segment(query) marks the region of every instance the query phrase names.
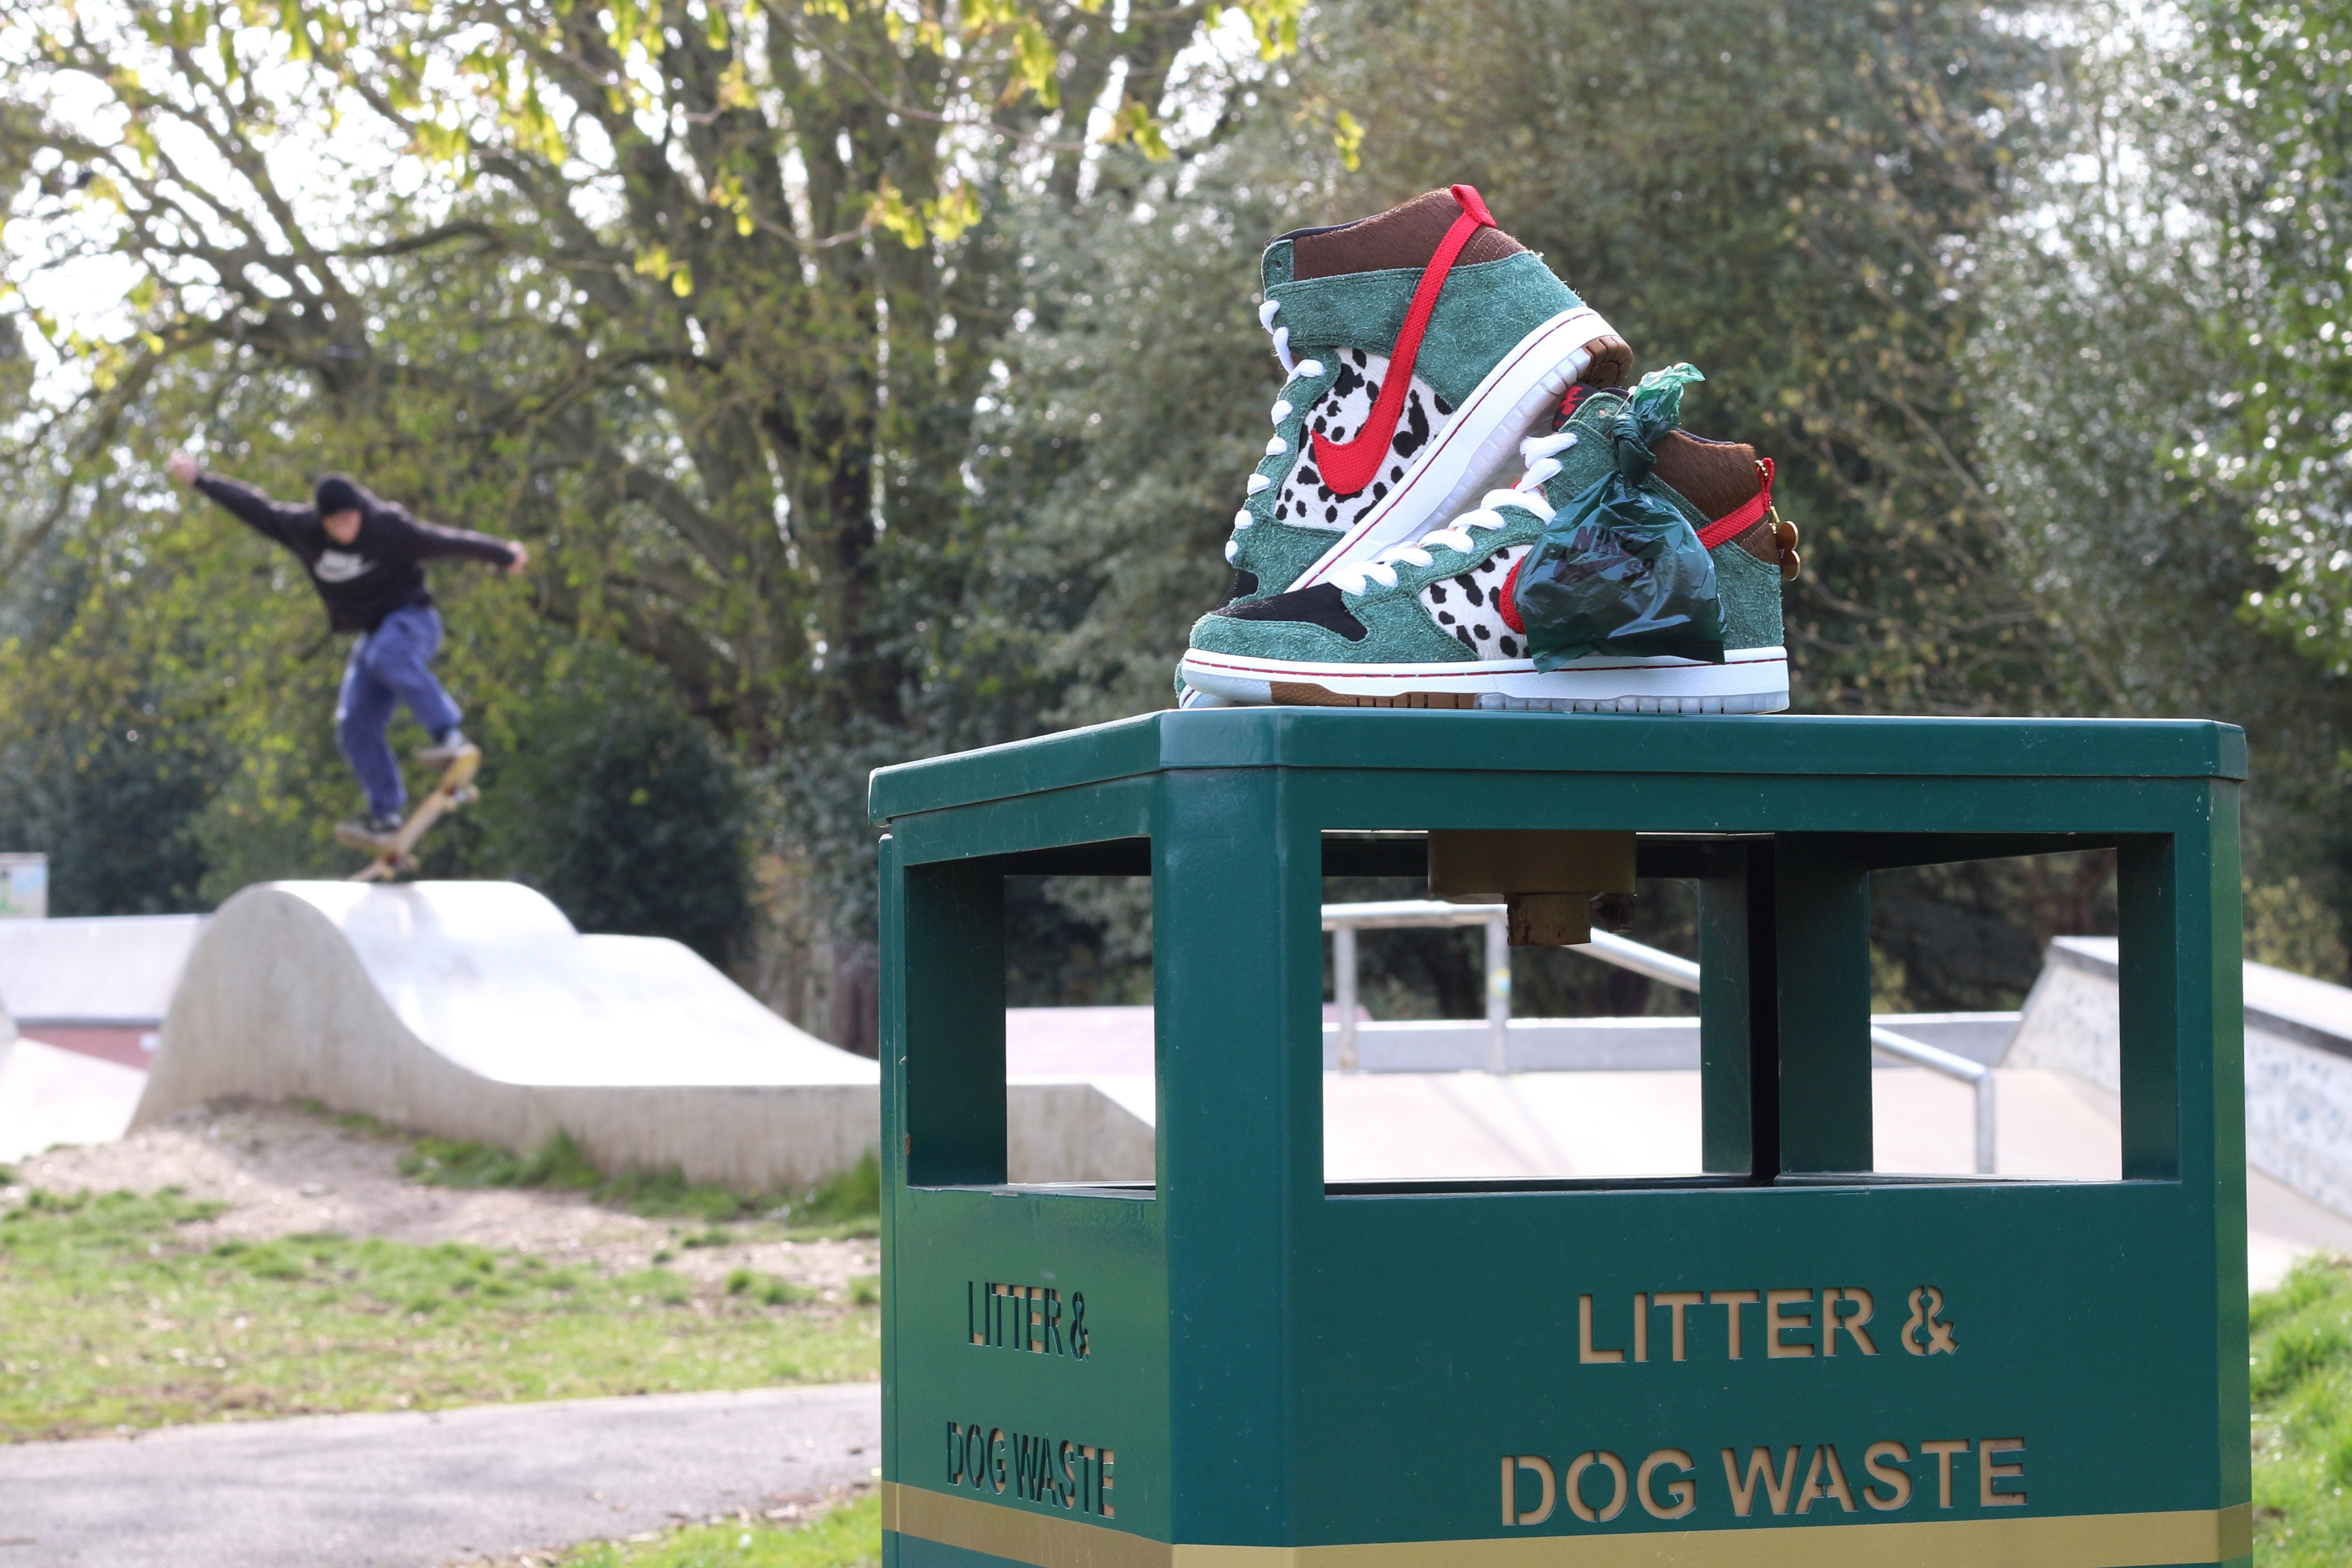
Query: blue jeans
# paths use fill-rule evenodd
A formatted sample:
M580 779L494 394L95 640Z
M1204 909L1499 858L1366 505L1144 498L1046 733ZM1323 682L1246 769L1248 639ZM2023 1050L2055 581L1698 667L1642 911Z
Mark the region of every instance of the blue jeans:
M443 627L437 610L429 605L412 605L395 611L358 640L350 656L339 695L336 721L339 746L362 786L372 816L396 816L404 809L407 794L399 763L385 735L396 707L404 703L418 722L436 741L458 726L462 712L428 668L440 645Z

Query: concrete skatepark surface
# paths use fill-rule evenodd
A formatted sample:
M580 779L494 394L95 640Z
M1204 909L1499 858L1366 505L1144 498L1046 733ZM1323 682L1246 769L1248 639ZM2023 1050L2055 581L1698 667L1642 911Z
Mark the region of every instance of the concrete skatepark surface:
M165 1016L173 989L206 921L199 914L0 921L0 998L22 1026L138 1024L152 1026Z
M689 1519L821 1498L828 1489L866 1485L880 1462L879 1387L876 1384L646 1396L217 1425L160 1430L138 1437L0 1446L0 1564L27 1568L434 1568L467 1558L636 1534Z
M57 1145L109 1142L124 1135L146 1083L146 1075L137 1069L20 1036L12 1046L0 1043L0 1163L18 1160Z
M22 1032L40 1041L141 1068L148 1067L158 1041L156 1032L205 917L196 915L0 920L0 1009L14 1013Z
M751 1188L807 1184L851 1160L874 1139L876 1068L795 1030L685 948L655 939L583 935L530 889L487 881L362 888L342 883L275 884L246 889L206 927L191 919L58 921L37 943L0 930L0 951L57 956L46 994L91 1016L127 1016L179 986L154 1073L142 1076L28 1039L0 1068L0 1161L64 1142L101 1142L184 1107L230 1095L269 1100L305 1096L412 1129L526 1149L562 1125L605 1165L681 1165L690 1176ZM1327 1173L1333 1178L1673 1173L1696 1168L1696 1074L1678 1068L1696 1047L1691 1020L1513 1020L1513 1055L1607 1070L1484 1073L1444 1070L1484 1053L1481 1024L1368 1025L1363 1047L1391 1070L1327 1077ZM2299 1251L2351 1247L2352 1109L2352 990L2247 964L2252 1276L2273 1280ZM1150 1007L1010 1009L1008 1116L1013 1181L1149 1179L1156 1120ZM2113 939L2059 939L2000 1072L2000 1172L2098 1180L2115 1166ZM1874 1073L1880 1169L1961 1174L1970 1167L1968 1091L1913 1068ZM1905 1021L1916 1033L1994 1027L1990 1016ZM1596 1033L1647 1025L1660 1044L1636 1051ZM100 938L119 927L127 956L115 981ZM1980 1059L2000 1058L2002 1043L1935 1039ZM187 952L184 976L170 969L171 951Z
M2253 963L2242 964L2247 1159L2251 1168L2336 1215L2352 1215L2352 989ZM2053 940L2005 1059L2007 1066L2056 1068L2112 1096L2119 1084L2118 939L2063 937Z
M682 944L658 938L581 934L541 894L516 883L480 881L372 886L336 882L266 883L239 891L209 921L181 975L134 1125L222 1097L309 1098L415 1130L526 1151L562 1128L603 1167L681 1168L688 1178L752 1190L809 1185L853 1163L877 1139L877 1066L797 1030Z

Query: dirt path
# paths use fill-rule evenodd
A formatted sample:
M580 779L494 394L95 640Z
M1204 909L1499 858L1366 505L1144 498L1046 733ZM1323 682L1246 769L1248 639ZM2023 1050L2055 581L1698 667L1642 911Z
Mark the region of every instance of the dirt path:
M425 1244L454 1241L589 1261L613 1270L640 1268L656 1261L698 1280L719 1280L739 1267L778 1275L837 1299L851 1279L877 1270L874 1240L794 1242L775 1238L772 1227L757 1223L719 1227L735 1238L726 1245L681 1245L709 1233L698 1221L644 1218L599 1206L577 1194L498 1189L456 1190L425 1185L401 1176L395 1165L410 1141L397 1134L345 1128L331 1116L288 1106L226 1103L193 1110L112 1143L58 1150L16 1163L16 1183L58 1192L182 1189L189 1197L226 1202L227 1212L191 1232L199 1237L257 1239L322 1231Z

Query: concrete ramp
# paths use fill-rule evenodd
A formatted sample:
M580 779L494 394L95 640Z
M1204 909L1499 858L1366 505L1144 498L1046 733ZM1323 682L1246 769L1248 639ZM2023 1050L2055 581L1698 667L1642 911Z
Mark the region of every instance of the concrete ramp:
M528 1151L561 1127L603 1168L680 1166L688 1177L753 1191L810 1184L850 1164L877 1142L877 1066L798 1031L680 943L655 938L580 934L542 895L515 883L428 882L386 887L327 881L255 885L234 896L206 924L178 982L134 1126L223 1096L313 1100L422 1131Z
M100 1143L119 1139L128 1127L146 1080L142 1071L28 1037L18 1037L12 1046L0 1044L0 1163L9 1163L62 1145Z
M2247 1155L2250 1165L2338 1215L2352 1217L2352 989L2248 961L2242 965ZM2119 1089L2119 940L2112 937L2060 937L2053 940L2003 1066L2059 1068L2113 1095Z
M0 995L22 1028L37 1033L46 1026L152 1026L163 1018L174 987L205 921L200 914L0 921Z

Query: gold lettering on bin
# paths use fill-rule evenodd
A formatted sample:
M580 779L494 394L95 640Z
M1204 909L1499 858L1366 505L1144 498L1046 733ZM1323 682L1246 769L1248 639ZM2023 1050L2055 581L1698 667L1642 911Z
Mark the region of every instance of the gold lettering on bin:
M1839 1289L1824 1289L1822 1295L1823 1355L1833 1356L1837 1353L1837 1335L1844 1332L1863 1354L1875 1356L1878 1350L1865 1328L1874 1313L1874 1300L1870 1290L1851 1287ZM1843 1314L1840 1307L1849 1305L1855 1309L1852 1314Z
M1875 1321L1876 1299L1873 1290L1856 1286L1826 1286L1816 1293L1809 1289L1633 1291L1632 1352L1598 1342L1614 1335L1596 1326L1596 1305L1608 1292L1579 1294L1579 1360L1584 1364L1646 1363L1651 1358L1651 1313L1663 1308L1668 1314L1668 1354L1676 1362L1688 1360L1690 1310L1707 1304L1724 1308L1726 1357L1744 1360L1747 1334L1742 1308L1760 1305L1765 1309L1766 1353L1769 1359L1831 1358L1840 1353L1842 1337L1852 1352L1874 1358L1882 1350L1869 1326ZM1897 1335L1906 1352L1916 1356L1958 1353L1955 1326L1941 1316L1946 1301L1938 1288L1922 1287L1910 1292L1911 1317Z
M1809 1342L1789 1343L1782 1337L1785 1333L1809 1331L1813 1326L1811 1307L1814 1295L1811 1289L1772 1289L1766 1292L1767 1356L1771 1359L1790 1358L1810 1358L1815 1354L1815 1346ZM1796 1317L1784 1316L1782 1308L1802 1303L1807 1308L1804 1313Z
M1856 1506L1833 1446L1826 1444L1815 1447L1795 1511L1800 1515L1805 1514L1813 1501L1837 1501L1845 1512L1855 1512Z
M1624 1512L1629 1499L1637 1499L1650 1518L1676 1521L1697 1510L1697 1466L1688 1450L1664 1447L1650 1452L1629 1478L1627 1463L1609 1450L1592 1449L1578 1454L1556 1477L1552 1463L1540 1454L1504 1454L1500 1461L1501 1506L1506 1527L1538 1525L1552 1517L1556 1500L1584 1524L1608 1524ZM1739 1449L1725 1446L1719 1452L1733 1512L1742 1520L1757 1517L1759 1500L1771 1517L1809 1516L1817 1502L1828 1512L1856 1514L1864 1503L1875 1513L1897 1512L1926 1493L1909 1472L1913 1451L1905 1442L1888 1439L1871 1443L1863 1453L1866 1480L1858 1496L1835 1443L1748 1448L1743 1467ZM1927 1440L1917 1445L1919 1460L1937 1460L1938 1509L1953 1510L1953 1457L1975 1449L1978 1456L1978 1506L1985 1510L2025 1507L2024 1437ZM1611 1482L1605 1500L1596 1504L1587 1485L1596 1468L1606 1473ZM1539 1505L1522 1514L1517 1505L1534 1489ZM951 1456L956 1433L950 1426Z
M1957 1346L1952 1324L1937 1321L1946 1304L1942 1292L1933 1286L1924 1286L1911 1290L1908 1300L1911 1315L1898 1335L1905 1350L1912 1355L1957 1354ZM1914 1338L1923 1332L1925 1339Z
M1735 1451L1729 1447L1722 1448L1721 1455L1736 1515L1743 1518L1750 1516L1759 1479L1768 1497L1772 1513L1779 1515L1787 1513L1795 1482L1795 1468L1800 1450L1793 1445L1788 1450L1776 1478L1769 1449L1758 1447L1750 1451L1744 1487Z
M1112 1486L1113 1450L1047 1435L990 1427L983 1437L982 1426L948 1422L947 1483L951 1488L1002 1495L1010 1490L1017 1499L1108 1519L1116 1516L1107 1495Z
M1994 1462L1995 1455L2004 1453L2022 1453L2026 1446L2022 1437L1990 1437L1979 1440L1979 1504L1985 1508L2025 1506L2027 1500L2026 1491L2004 1492L1995 1490L1996 1482L2002 1479L2022 1479L2023 1463L2000 1464Z
M1952 1457L1968 1452L1970 1447L1969 1441L1964 1440L1929 1440L1920 1444L1922 1455L1934 1455L1937 1460L1938 1480L1938 1508L1948 1510L1952 1507Z
M1586 1522L1610 1522L1624 1510L1629 1496L1629 1477L1622 1459L1609 1451L1586 1451L1572 1461L1560 1486L1569 1506L1577 1518ZM1596 1511L1581 1496L1580 1484L1585 1471L1597 1464L1608 1471L1614 1485L1610 1503Z
M1644 1459L1636 1476L1635 1493L1646 1511L1654 1518L1664 1520L1679 1519L1692 1512L1696 1505L1696 1482L1688 1477L1696 1474L1696 1465L1688 1453L1679 1448L1658 1449ZM1655 1496L1653 1479L1659 1469L1671 1466L1685 1473L1685 1478L1668 1480L1665 1489L1672 1504L1661 1506Z
M1613 1364L1624 1363L1625 1355L1623 1349L1596 1349L1594 1345L1593 1297L1588 1293L1579 1297L1579 1360L1582 1364Z
M1549 1460L1540 1455L1504 1455L1501 1459L1502 1523L1507 1527L1537 1525L1549 1520L1557 1501L1557 1478ZM1517 1511L1518 1479L1522 1473L1533 1475L1538 1483L1538 1507L1522 1514Z
M1694 1291L1655 1292L1651 1298L1654 1306L1670 1309L1670 1353L1672 1361L1680 1362L1686 1360L1686 1309L1702 1305L1704 1298L1701 1292Z
M976 1346L1085 1360L1090 1351L1084 1294L1076 1290L1065 1294L1055 1287L967 1280L967 1341Z
M1904 1444L1891 1440L1884 1440L1872 1445L1865 1454L1865 1468L1874 1481L1889 1488L1889 1495L1881 1497L1878 1485L1865 1485L1863 1499L1873 1510L1885 1511L1900 1510L1909 1502L1912 1492L1912 1480L1906 1470L1889 1466L1884 1462L1890 1458L1898 1465L1907 1465L1911 1457Z
M1708 1292L1708 1304L1724 1306L1727 1311L1728 1359L1742 1360L1742 1341L1740 1310L1743 1306L1757 1304L1760 1299L1759 1291L1749 1289L1712 1291Z

